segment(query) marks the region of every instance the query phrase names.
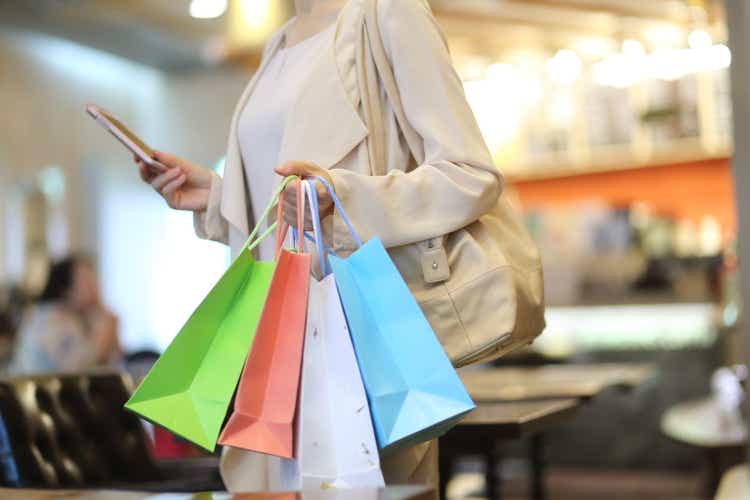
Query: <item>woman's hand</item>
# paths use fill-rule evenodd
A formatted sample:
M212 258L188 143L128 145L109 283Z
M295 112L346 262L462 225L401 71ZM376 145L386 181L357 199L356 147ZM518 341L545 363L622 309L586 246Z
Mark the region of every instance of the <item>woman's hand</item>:
M329 184L335 190L332 179L328 171L311 163L296 161L291 161L281 165L275 169L276 173L283 177L293 176L298 176L304 179L315 177L320 177L326 180ZM286 187L284 193L284 204L282 208L283 218L290 226L297 227L297 183L300 181L292 181ZM313 182L318 195L318 200L319 216L321 220L333 213L334 207L333 200L325 187L320 182ZM312 230L312 222L309 210L306 209L304 217L304 230Z
M165 173L156 173L138 158L134 156L134 161L138 164L140 175L143 181L151 185L165 200L170 208L179 210L202 211L207 209L212 176L212 172L208 169L166 153L155 151L154 158L168 168Z

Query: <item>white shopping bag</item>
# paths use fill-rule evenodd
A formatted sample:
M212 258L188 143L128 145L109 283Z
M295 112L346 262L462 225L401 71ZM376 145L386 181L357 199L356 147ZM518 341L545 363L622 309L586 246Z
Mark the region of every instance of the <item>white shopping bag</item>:
M295 460L281 460L281 486L272 489L297 490L340 488L377 488L385 486L380 468L378 451L365 392L333 276L329 275L320 282L313 279L310 283L307 323L304 347L300 399L297 416Z
M222 451L220 466L220 474L227 490L231 493L264 492L273 491L279 491L279 458L238 448L225 446Z
M281 460L281 485L272 485L274 490L374 488L384 487L384 481L380 466L378 450L365 391L333 275L329 275L321 281L310 279L308 308L298 409L296 423L295 460ZM315 190L308 181L303 181L311 209L321 270L325 274L324 252L321 241Z

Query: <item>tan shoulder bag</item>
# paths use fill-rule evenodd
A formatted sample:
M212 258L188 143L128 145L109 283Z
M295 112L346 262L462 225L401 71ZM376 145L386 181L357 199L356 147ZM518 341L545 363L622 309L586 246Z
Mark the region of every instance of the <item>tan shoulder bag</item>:
M501 195L500 201L491 213L461 230L474 234L492 234L492 241L476 239L482 246L479 259L489 271L476 278L476 263L458 260L450 265L450 273L435 280L424 263L437 258L447 261L446 246L450 244L451 234L417 244L423 253L422 264L425 283L442 285L445 296L424 301L415 293L417 300L456 367L493 359L531 343L545 328L542 271L539 255L519 216ZM368 86L362 103L365 120L370 131L368 150L374 169L385 170L386 147L383 111L377 80L381 81L401 132L417 165L424 161L424 153L419 135L410 124L405 114L400 95L380 33L377 14L377 0L365 0L365 11L358 65L362 84ZM424 284L408 284L412 290L424 288ZM386 171L374 171L373 175L386 175ZM497 301L487 300L483 297L498 297ZM465 330L458 336L455 329ZM446 340L460 337L460 341Z

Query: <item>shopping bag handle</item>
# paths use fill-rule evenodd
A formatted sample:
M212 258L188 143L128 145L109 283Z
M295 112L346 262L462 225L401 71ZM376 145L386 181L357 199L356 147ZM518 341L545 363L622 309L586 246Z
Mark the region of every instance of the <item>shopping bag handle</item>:
M362 246L362 242L354 229L333 189L327 181L321 177L314 177L314 179L322 184L327 190L335 206L347 227L358 248Z
M332 255L338 257L340 256L327 246L323 243L323 248L327 254ZM312 236L306 232L305 232L304 236L306 240L314 244L316 244L316 239ZM294 229L291 230L294 231Z
M285 189L281 189L279 192L277 207L276 239L275 252L276 259L280 254L283 242L286 237L290 225L283 221L283 206ZM297 205L297 223L298 231L294 232L297 250L300 254L304 252L304 238L300 236L304 231L303 216L305 200L302 194L302 186L301 181L296 183ZM295 179L300 180L296 176Z
M246 249L253 250L269 235L276 229L277 229L278 221L273 223L258 236L261 227L268 217L274 205L278 202L282 192L290 182L299 178L295 176L290 176L283 179L272 195L271 199L265 209L247 240L243 246L243 250Z
M326 251L323 242L322 232L320 226L319 209L316 189L312 182L307 180L302 181L309 202L312 222L313 227L314 241L316 245L320 268L323 278L329 274L328 268L326 264L327 260L325 256Z

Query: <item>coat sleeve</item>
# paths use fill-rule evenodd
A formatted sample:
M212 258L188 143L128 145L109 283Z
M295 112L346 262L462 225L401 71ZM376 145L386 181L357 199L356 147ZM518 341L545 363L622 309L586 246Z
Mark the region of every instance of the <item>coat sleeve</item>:
M229 245L229 224L223 217L220 211L222 187L222 178L218 175L214 173L212 178L208 204L206 210L194 212L194 229L196 234L199 238L212 240Z
M425 0L380 0L378 15L383 44L391 63L407 119L423 140L425 162L407 173L395 169L383 176L370 176L336 168L330 171L338 195L345 210L363 239L378 236L386 247L406 245L450 233L472 223L495 206L502 190L503 178L494 164L466 98L461 80L453 67L446 42ZM347 251L355 248L339 215L334 213L333 232L336 247Z

